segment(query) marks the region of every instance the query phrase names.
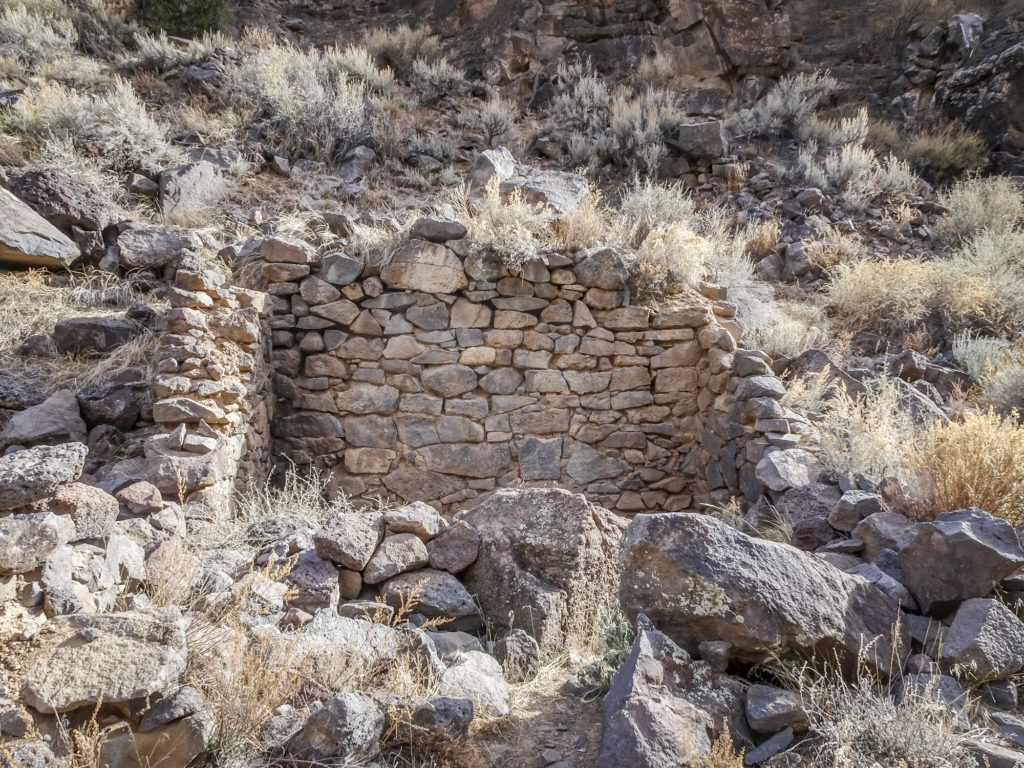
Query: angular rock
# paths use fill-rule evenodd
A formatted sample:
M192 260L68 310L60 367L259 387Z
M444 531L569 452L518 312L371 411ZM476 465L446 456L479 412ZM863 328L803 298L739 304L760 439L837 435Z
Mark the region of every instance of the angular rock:
M792 691L754 683L747 691L745 710L747 720L752 730L759 734L774 734L787 727L791 727L796 732L806 731L809 726L809 719L800 696Z
M368 695L361 693L340 693L327 700L320 709L310 717L300 731L289 741L286 751L288 756L294 759L324 765L349 765L362 764L378 754L385 721L383 713Z
M191 231L171 227L142 226L129 228L118 236L119 260L120 266L125 270L154 269L160 268L180 258L184 251L199 251L202 247L202 241Z
M102 356L131 341L139 332L138 326L120 319L103 317L80 317L59 320L55 326L52 337L57 350L63 354L76 354L90 356Z
M28 171L13 179L9 189L49 222L69 235L73 226L84 230L101 232L108 226L128 217L127 213L121 209L95 187L78 179L62 169L50 168L36 171Z
M381 585L380 592L387 603L396 609L412 598L415 611L431 619L437 618L450 619L444 626L446 630L459 631L470 631L478 629L482 624L478 609L471 596L461 582L448 572L425 568L411 572L404 573L388 580Z
M854 530L859 522L869 516L878 512L888 512L887 508L880 495L857 490L851 490L844 493L829 518L830 525L837 530L849 532Z
M474 563L478 556L481 538L479 534L465 521L459 519L427 543L429 563L432 568L443 570L455 574L459 573Z
M338 569L333 563L318 556L315 551L309 550L301 553L284 580L297 589L297 595L288 601L289 605L299 608L313 615L322 608L336 608L340 598L340 587Z
M52 515L17 515L0 518L0 574L7 575L24 573L32 571L42 565L53 551L68 541L70 537L65 527L60 524L60 519Z
M448 659L449 667L442 672L437 681L437 691L444 696L470 699L473 703L475 713L482 716L503 717L511 712L511 695L509 687L503 677L500 664L490 655L477 651L466 651Z
M41 499L54 493L61 487L78 479L82 472L88 451L84 443L66 443L58 446L38 446L0 457L0 510L17 508Z
M165 691L176 684L186 665L186 643L178 612L174 609L153 609L150 613L128 612L97 615L74 615L55 619L45 645L23 678L21 698L27 704L42 713L65 712L102 701L106 705L126 705Z
M452 219L434 216L425 216L416 220L412 225L411 234L415 237L432 242L443 243L449 241L463 239L467 233L467 227L461 222Z
M322 557L352 570L361 570L365 568L384 536L384 518L379 515L355 512L333 516L313 537L313 544L316 548L316 554Z
M503 672L506 679L515 683L524 682L535 678L540 667L540 650L537 641L522 629L516 628L504 637L493 644L492 654L502 665Z
M423 502L411 502L413 503L385 512L385 518L389 530L394 533L413 533L423 541L428 542L447 528L448 524L435 508Z
M210 162L198 161L169 168L161 172L158 179L160 206L165 217L181 216L198 211L218 201L225 193L225 184L219 168Z
M695 514L642 515L632 519L623 541L621 555L622 580L620 598L629 617L642 612L685 649L696 652L699 642L714 640L731 642L730 658L741 663L759 663L775 655L838 657L845 665L854 665L861 651L865 651L864 661L885 673L894 659L900 662L909 651L909 636L905 627L894 628L901 614L898 605L877 587L860 578L847 575L822 560L784 544L749 537L713 517Z
M864 546L862 556L865 561L875 561L883 550L897 550L903 541L915 531L915 524L902 514L891 512L879 512L869 516L856 525L852 532L853 537L862 541Z
M389 264L381 269L380 278L389 287L401 290L415 290L427 293L454 293L466 287L468 283L465 271L459 258L444 245L421 240L414 240L397 251Z
M376 584L403 573L423 567L429 562L425 544L415 535L408 532L385 537L363 570L363 581L369 584Z
M374 696L388 719L384 730L390 742L413 745L428 743L446 743L466 738L474 714L473 702L469 699L438 696L409 698L380 696Z
M691 660L687 653L641 615L637 619L637 633L629 656L615 674L603 703L603 734L597 764L605 768L665 768L694 764L694 758L709 753L713 742L726 728L735 743L750 745L754 741L743 717L743 693L740 683L712 670L705 662Z
M357 279L361 274L363 267L362 262L339 253L325 255L321 262L321 276L323 280L335 286L343 286L348 285Z
M820 462L811 454L801 449L795 448L775 451L765 455L756 465L755 475L765 486L774 491L784 491L790 488L798 488L811 484L817 480L822 470Z
M923 612L938 616L949 615L965 599L988 596L999 581L1024 566L1024 553L1012 526L1002 518L995 518L976 507L939 514L933 521L917 525L908 540L899 549L898 564L904 575L904 583L916 597Z
M0 434L0 447L12 445L34 446L42 444L73 443L85 443L87 438L87 427L81 417L78 402L73 392L69 390L60 390L38 405L29 408L14 415Z
M51 269L63 269L72 265L81 255L79 247L59 230L4 188L0 187L0 265L8 267L39 267Z
M964 601L956 612L939 652L939 662L962 669L962 674L975 681L984 681L1007 678L1024 668L1024 623L1011 611L995 599L974 598Z
M482 537L478 557L462 578L468 589L476 597L487 620L507 627L510 614L513 618L511 628L520 627L537 639L545 658L563 649L567 640L577 635L593 617L609 607L616 593L619 575L617 554L625 524L622 519L580 496L560 489L500 489L478 506L465 513L462 519Z
M76 540L101 538L110 533L120 510L117 499L99 488L75 482L58 489L55 494L34 503L30 509L34 512L51 513L55 515L67 515L75 522Z

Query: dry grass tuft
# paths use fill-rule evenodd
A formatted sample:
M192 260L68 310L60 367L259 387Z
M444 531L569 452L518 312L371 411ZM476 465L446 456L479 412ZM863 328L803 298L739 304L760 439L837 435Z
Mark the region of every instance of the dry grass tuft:
M966 413L957 421L933 425L925 434L918 466L925 479L925 491L914 505L919 516L930 518L940 513L973 506L979 507L1018 526L1024 523L1024 475L1021 470L1024 465L1024 427L1015 413L1004 417L992 411L978 413Z
M976 731L963 731L958 727L957 716L933 689L905 690L898 704L883 683L863 675L850 686L834 672L817 672L804 667L798 685L810 719L809 738L801 749L815 765L841 766L845 768L869 768L876 765L922 768L971 768L976 764L969 749L970 741L978 735Z
M937 233L944 242L955 244L964 242L984 231L992 233L1004 233L1014 230L1024 219L1024 193L1008 178L995 176L972 178L959 182L940 195L940 201L950 212L939 222Z
M47 394L60 389L78 390L112 372L128 367L143 366L147 369L155 363L154 354L159 338L150 330L142 330L136 339L99 359L56 354L53 358L26 358L18 354L18 347L30 335L51 333L58 319L80 316L120 316L128 306L144 303L154 306L154 302L133 283L102 272L94 272L87 275L72 275L68 286L50 281L42 270L18 273L0 273L0 323L5 330L0 340L0 368L25 385Z
M815 422L819 437L817 452L827 470L835 474L851 472L865 475L876 480L893 476L909 485L916 479L915 466L923 448L923 437L928 425L922 423L904 403L899 384L884 377L868 383L866 392L853 398L843 389L826 390L821 382L811 385L821 390L819 417Z
M472 240L488 248L501 257L510 268L518 268L537 256L549 234L552 214L542 206L529 203L524 200L521 191L515 190L509 195L502 197L497 179L491 179L481 197L470 199L467 189L460 189L453 196L453 202L467 226Z
M234 764L255 757L262 749L260 739L276 708L292 700L301 690L308 672L305 660L295 657L292 645L259 638L250 638L241 629L223 633L216 649L208 656L192 658L188 677L213 707L215 722L211 748L219 764Z

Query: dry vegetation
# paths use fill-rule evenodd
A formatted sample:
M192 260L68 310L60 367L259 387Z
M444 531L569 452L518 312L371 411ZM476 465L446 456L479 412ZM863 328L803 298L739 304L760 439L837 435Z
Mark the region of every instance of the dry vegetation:
M148 371L155 363L154 354L158 336L141 325L135 339L103 357L73 356L52 351L50 355L38 357L24 354L20 348L23 340L37 334L48 335L59 319L77 316L122 317L126 308L139 304L147 304L159 310L162 306L132 283L101 272L71 276L66 280L47 276L41 271L24 273L0 273L0 322L5 330L0 340L0 369L27 387L47 394L59 389L71 388L77 391L107 374L138 365Z

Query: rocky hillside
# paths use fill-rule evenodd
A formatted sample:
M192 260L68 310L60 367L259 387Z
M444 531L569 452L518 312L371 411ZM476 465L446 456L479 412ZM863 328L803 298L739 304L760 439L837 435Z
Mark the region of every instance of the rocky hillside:
M868 3L810 0L495 3L485 0L366 2L17 0L0 8L0 682L0 768L153 768L281 766L624 768L954 768L1023 766L1024 562L1024 8L1014 1Z

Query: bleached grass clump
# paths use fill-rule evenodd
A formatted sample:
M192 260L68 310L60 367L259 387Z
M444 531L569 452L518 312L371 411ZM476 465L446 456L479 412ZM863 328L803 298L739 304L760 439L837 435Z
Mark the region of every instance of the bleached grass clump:
M816 119L815 114L821 102L837 90L839 82L827 73L802 74L784 77L759 101L751 108L740 111L733 120L733 126L737 133L756 135L787 135L797 138L808 138L801 133Z
M972 178L957 183L940 195L940 201L950 212L940 220L937 230L939 236L945 243L956 244L966 241L984 231L997 234L1013 231L1024 222L1024 192L1011 180L1004 177L995 176Z
M1016 412L1003 416L991 410L983 413L966 413L955 421L934 424L924 435L919 465L925 486L916 501L916 512L929 519L940 513L975 506L1007 520L1016 527L1024 523L1024 474L1020 471L1024 463L1024 429Z
M820 416L815 422L818 433L817 451L827 470L837 475L847 472L862 474L876 480L888 477L895 477L909 486L914 484L916 475L913 469L922 450L924 432L928 425L922 422L903 401L900 383L882 377L866 382L866 392L852 397L842 387L835 388L820 406Z
M1007 254L984 235L950 259L928 261L906 258L875 262L863 261L839 265L831 271L825 291L832 309L845 325L854 330L869 330L881 333L902 333L916 328L929 317L936 316L948 331L954 332L979 328L1012 330L1021 326L1022 310L1017 297L1024 282L1024 273L1019 266L1006 260Z
M166 33L162 30L155 35L144 31L136 31L134 38L134 49L132 53L123 57L122 62L125 67L131 70L146 70L162 72L172 68L198 64L212 55L216 49L230 47L232 40L222 33L213 31L204 32L201 36L184 42L169 40Z
M369 32L362 42L362 46L378 63L381 67L389 67L397 77L407 82L413 78L413 65L417 60L430 64L440 61L444 55L444 50L439 38L424 27L411 27L405 23L394 28L378 27Z
M412 69L412 83L417 94L422 102L426 104L435 104L450 96L456 96L463 90L465 83L465 77L462 72L445 59L434 62L429 62L422 59L418 59L413 62Z
M656 227L650 231L635 253L628 267L631 273L634 290L639 298L657 297L679 289L696 287L706 271L706 260L712 249L711 243L694 232L688 224L680 222L674 224Z
M638 247L655 226L665 226L687 221L693 218L696 212L696 204L680 182L661 183L648 179L636 179L620 200L618 211L620 236L625 243L633 247Z
M527 202L518 189L503 197L497 178L492 178L481 196L471 199L467 189L458 190L453 197L453 202L467 226L470 239L488 248L501 257L509 268L517 269L537 256L549 237L553 215L549 210L540 205Z
M307 521L317 528L322 527L332 515L353 510L350 500L342 493L332 500L328 499L329 477L315 468L301 470L293 465L287 469L280 481L276 483L269 479L263 484L253 485L235 494L232 512L217 520L205 536L204 548L229 547L258 549L271 542L263 542L253 538L252 527L266 520L283 515L295 516Z
M774 359L784 355L794 357L809 349L827 347L832 336L828 322L819 306L805 301L778 300L765 305L758 314L750 318L746 325L746 337L748 346L763 351Z
M942 700L934 688L915 689L908 683L898 702L884 683L863 676L852 684L845 683L837 673L821 673L805 669L798 687L810 720L809 740L800 751L807 753L814 765L841 766L845 768L872 768L876 766L912 766L916 768L972 768L975 764L970 749L971 742L979 733L958 729L957 712Z
M174 163L182 156L169 142L163 129L150 114L130 83L117 77L109 89L95 94L88 94L53 84L45 84L39 87L32 98L19 105L12 118L14 131L44 147L47 143L62 144L106 171L119 174L144 168L161 168Z
M858 142L845 144L827 153L821 162L816 157L818 148L816 142L812 142L798 152L796 171L797 177L808 184L838 190L849 205L860 207L881 196L893 196L911 192L917 187L917 179L907 163L891 155L881 158L871 149Z
M31 335L51 333L58 319L77 316L119 316L129 306L144 303L154 306L153 299L141 291L135 283L100 272L85 276L75 276L68 286L50 285L41 270L20 273L0 273L0 324L5 330L0 336L0 369L24 385L45 394L64 388L80 389L112 372L129 367L142 367L147 369L155 363L154 354L159 339L151 331L140 328L138 336L131 342L100 358L56 354L50 358L31 358L20 355L17 348Z
M297 156L332 162L354 146L369 140L372 134L373 118L364 83L352 77L344 68L344 60L334 51L301 50L294 46L275 42L266 34L250 33L243 42L244 50L238 61L226 70L225 102L236 108L249 108L255 112L268 139L279 147Z
M70 57L74 52L77 35L70 18L36 7L31 10L22 3L15 3L6 7L0 14L0 57L18 61L34 69Z
M979 336L964 332L954 336L952 350L955 360L974 381L980 381L1002 366L1013 361L1016 356L1014 346L1004 339Z
M394 94L396 86L394 73L389 66L378 67L370 53L362 46L351 46L343 49L337 48L328 49L324 54L325 58L329 60L332 66L363 82L371 92L384 95Z

